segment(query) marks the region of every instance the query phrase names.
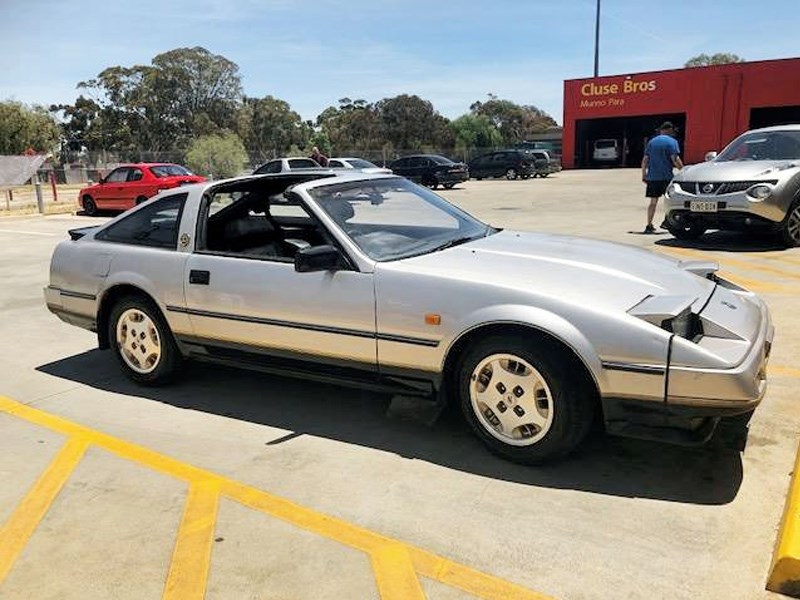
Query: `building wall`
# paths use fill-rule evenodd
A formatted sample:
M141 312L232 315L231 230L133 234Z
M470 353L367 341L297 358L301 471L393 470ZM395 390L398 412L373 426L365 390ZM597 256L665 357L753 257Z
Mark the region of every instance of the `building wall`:
M575 121L587 119L679 113L686 113L684 161L690 163L701 162L706 152L720 149L735 137L749 128L750 112L752 108L800 105L800 58L786 59L613 76L564 81L564 99L563 164L565 168L573 168L575 155Z

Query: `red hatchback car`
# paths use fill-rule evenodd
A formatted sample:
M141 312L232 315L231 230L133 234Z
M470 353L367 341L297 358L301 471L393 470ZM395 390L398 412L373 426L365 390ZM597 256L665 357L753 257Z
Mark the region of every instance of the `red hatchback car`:
M116 210L126 210L148 199L163 190L205 181L204 177L195 175L183 166L165 163L140 163L119 166L106 176L101 178L97 184L81 189L79 193L79 203L86 215L94 215L99 210L107 209Z

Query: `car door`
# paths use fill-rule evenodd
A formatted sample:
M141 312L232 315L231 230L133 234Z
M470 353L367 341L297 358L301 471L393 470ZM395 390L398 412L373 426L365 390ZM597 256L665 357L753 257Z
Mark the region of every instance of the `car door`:
M144 198L148 198L155 195L152 182L148 181L143 170L138 167L131 167L127 179L127 184L124 197L125 208L129 208L135 205L137 201Z
M118 167L109 173L104 179L95 193L95 198L98 208L105 209L117 209L124 208L123 203L125 192L127 179L130 171L129 167Z
M349 365L372 370L376 369L375 305L372 273L361 273L350 267L335 271L297 272L292 258L287 256L261 256L247 251L211 250L206 234L201 234L197 246L187 261L184 277L186 307L197 343L215 351L221 348L250 356L267 354L289 359ZM204 200L208 208L201 211L210 217L236 201L236 192L214 193ZM298 205L309 219L313 219L305 208ZM201 223L201 228L206 228L207 217Z

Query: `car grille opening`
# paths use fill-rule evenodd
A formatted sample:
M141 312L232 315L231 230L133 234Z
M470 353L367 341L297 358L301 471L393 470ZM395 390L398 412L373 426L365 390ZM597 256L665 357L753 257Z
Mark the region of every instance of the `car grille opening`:
M765 181L744 181L722 182L688 182L690 181L677 182L680 187L684 192L695 195L721 195L742 192L757 184L777 184L777 180L771 180Z

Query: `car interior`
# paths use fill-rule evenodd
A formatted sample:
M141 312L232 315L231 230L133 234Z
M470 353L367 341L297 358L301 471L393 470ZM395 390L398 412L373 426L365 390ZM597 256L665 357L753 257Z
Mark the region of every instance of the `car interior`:
M314 177L285 177L266 180L250 180L216 189L212 195L206 198L203 215L199 222L200 229L198 233L202 250L209 252L240 255L255 258L291 262L299 249L333 243L326 231L302 205L299 198L289 190L294 184Z

